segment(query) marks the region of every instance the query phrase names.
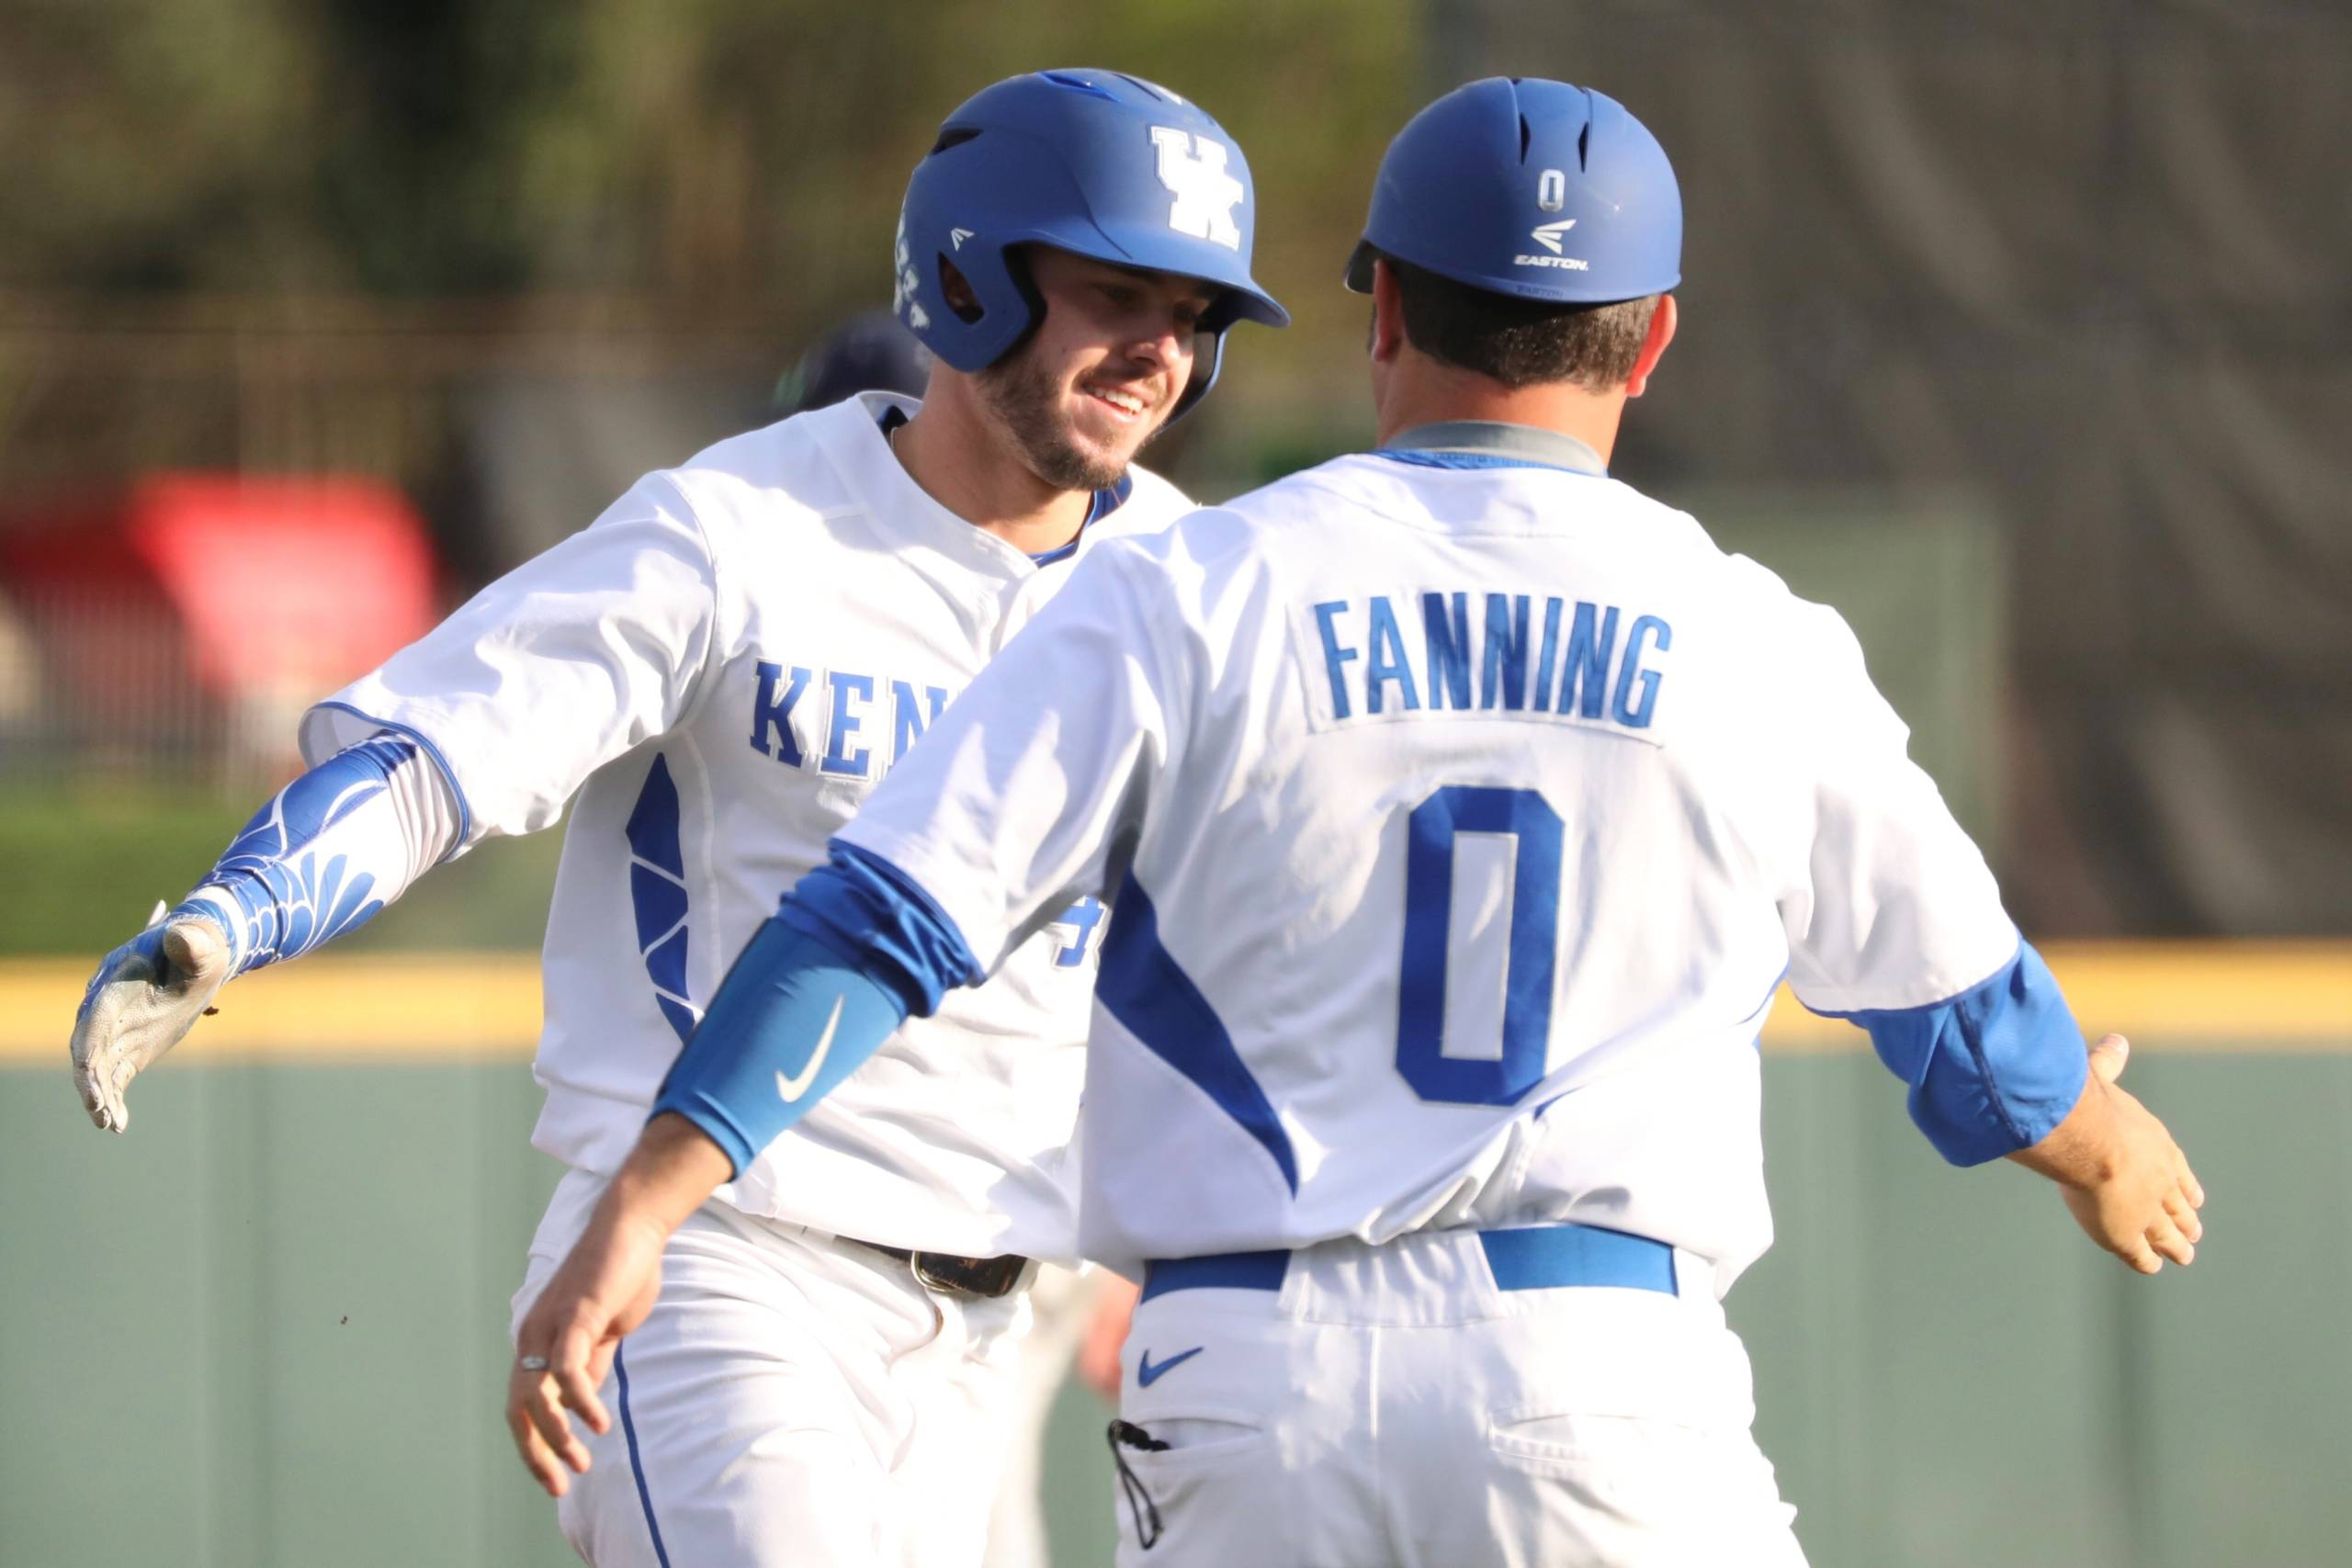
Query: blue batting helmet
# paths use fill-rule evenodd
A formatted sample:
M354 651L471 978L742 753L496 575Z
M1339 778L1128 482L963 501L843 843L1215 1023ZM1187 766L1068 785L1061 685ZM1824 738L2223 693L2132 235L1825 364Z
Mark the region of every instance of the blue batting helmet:
M1218 371L1223 331L1238 319L1287 325L1288 314L1250 276L1255 202L1249 167L1238 147L1208 115L1169 90L1135 77L1102 70L1067 68L1012 77L983 90L950 114L909 182L896 244L894 307L899 318L937 358L965 372L985 368L1014 347L1039 320L1043 305L1011 249L1035 243L1111 264L1199 278L1221 290L1201 323L1192 378L1170 416L1181 417L1208 390ZM953 264L977 296L978 309L958 313L942 295L941 265Z
M1474 288L1528 299L1569 304L1614 303L1671 289L1679 282L1681 213L1678 185L1667 155L1650 132L1615 100L1595 91L1544 79L1495 77L1459 87L1424 108L1395 137L1381 164L1365 231L1345 274L1349 288L1369 293L1374 255L1389 256Z

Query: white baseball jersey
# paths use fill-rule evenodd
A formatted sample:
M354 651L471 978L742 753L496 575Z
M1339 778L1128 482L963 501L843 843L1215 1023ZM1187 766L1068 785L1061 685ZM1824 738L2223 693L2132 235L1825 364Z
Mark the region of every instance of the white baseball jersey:
M1808 1005L1831 1012L1919 1009L1962 995L2020 954L1986 865L1905 750L1906 730L1870 684L1856 641L1834 611L1798 600L1766 569L1719 549L1693 519L1598 474L1515 461L1433 466L1425 453L1343 457L1148 537L1106 544L842 838L908 872L991 965L1078 893L1102 891L1115 910L1097 991L1083 1141L1084 1249L1107 1262L1296 1247L1343 1235L1377 1243L1419 1228L1580 1221L1660 1240L1713 1259L1721 1289L1770 1244L1759 1139L1758 1031L1784 971Z
M683 1042L744 942L1000 646L1069 576L956 516L918 488L893 457L876 417L907 400L869 394L718 444L681 468L647 476L590 527L489 587L430 636L311 712L303 741L313 761L381 728L413 735L441 764L460 795L460 845L548 827L575 795L544 944L545 1023L535 1070L548 1095L533 1142L575 1168L609 1173L625 1158ZM1073 1218L1063 1160L1077 1102L1100 906L1056 910L985 990L960 991L933 1017L910 1020L873 1063L721 1192L742 1211L888 1245L977 1254L1070 1255ZM1162 526L1189 504L1165 481L1136 470L1126 502L1085 529L1080 556L1105 537Z

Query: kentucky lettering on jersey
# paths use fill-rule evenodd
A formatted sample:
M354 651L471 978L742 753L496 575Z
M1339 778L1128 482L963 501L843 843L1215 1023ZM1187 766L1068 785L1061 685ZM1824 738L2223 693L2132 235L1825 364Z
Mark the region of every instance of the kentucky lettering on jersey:
M1672 626L1661 616L1554 594L1457 591L1382 594L1328 600L1306 606L1297 618L1308 640L1301 662L1321 664L1327 684L1310 698L1317 728L1368 718L1470 713L1604 721L1640 731L1654 722L1665 673L1658 659L1672 648Z
M933 683L758 659L752 664L752 749L790 767L809 769L830 776L876 780L899 761L944 709L951 695L947 688Z

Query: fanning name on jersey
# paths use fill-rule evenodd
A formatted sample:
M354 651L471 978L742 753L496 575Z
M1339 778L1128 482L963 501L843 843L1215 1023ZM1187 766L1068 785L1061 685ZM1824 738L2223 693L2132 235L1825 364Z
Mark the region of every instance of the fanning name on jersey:
M1388 593L1314 603L1298 615L1304 668L1321 670L1324 680L1308 680L1308 705L1317 729L1361 720L1459 713L1605 721L1628 729L1647 730L1655 721L1673 637L1670 624L1657 615L1555 595L1456 591Z

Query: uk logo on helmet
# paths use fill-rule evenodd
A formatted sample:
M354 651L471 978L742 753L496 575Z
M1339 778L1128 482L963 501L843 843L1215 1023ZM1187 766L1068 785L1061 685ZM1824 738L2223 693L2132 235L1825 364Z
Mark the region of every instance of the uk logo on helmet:
M1171 230L1239 251L1242 237L1231 209L1246 197L1246 186L1227 170L1228 150L1222 142L1172 127L1152 127L1151 137L1158 150L1158 177L1174 197L1168 221Z

